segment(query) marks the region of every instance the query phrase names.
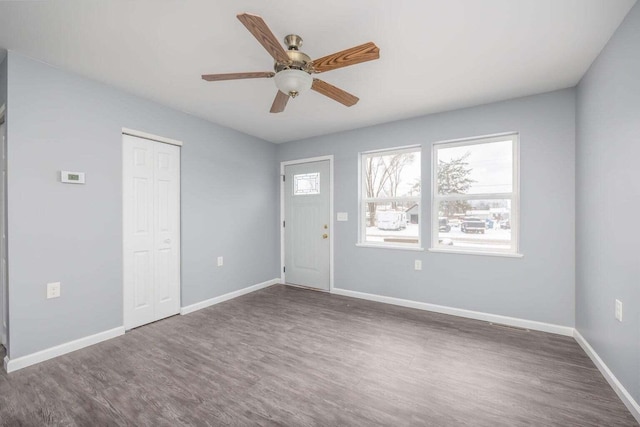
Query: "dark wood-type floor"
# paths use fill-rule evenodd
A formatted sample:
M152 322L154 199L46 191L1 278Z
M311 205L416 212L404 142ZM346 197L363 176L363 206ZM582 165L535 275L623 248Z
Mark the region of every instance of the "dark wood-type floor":
M487 323L353 299L279 285L184 316L178 316L131 331L123 336L8 375L0 373L0 425L106 425L165 426L186 425L395 426L415 425L426 426L468 425L473 426L634 426L636 422L589 359L572 338L491 325Z

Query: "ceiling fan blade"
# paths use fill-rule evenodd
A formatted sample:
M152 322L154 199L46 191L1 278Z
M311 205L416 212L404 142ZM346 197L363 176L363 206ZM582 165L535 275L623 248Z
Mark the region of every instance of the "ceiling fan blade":
M242 23L253 35L258 41L276 61L285 62L289 60L288 56L282 45L278 41L264 21L260 16L245 13L237 15L237 17Z
M361 45L326 56L312 61L311 64L313 69L316 73L320 73L347 66L354 65L359 63L379 59L379 49L372 41Z
M271 78L276 74L273 72L246 72L244 73L238 73L216 74L212 74L202 75L202 79L208 81L212 81L233 80L240 79L263 78Z
M355 105L359 100L359 98L347 92L321 80L314 78L312 86L312 90L313 90L334 100L348 107Z
M278 90L270 111L272 113L278 113L283 112L285 108L290 97L289 95L285 94L279 90Z

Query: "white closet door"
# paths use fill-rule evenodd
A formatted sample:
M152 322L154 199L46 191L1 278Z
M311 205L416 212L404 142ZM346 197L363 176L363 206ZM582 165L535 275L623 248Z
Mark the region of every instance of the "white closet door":
M129 329L179 313L180 305L180 277L179 222L180 190L179 177L180 151L179 147L131 136L123 135L123 172L124 294L124 328Z
M154 205L155 253L155 306L157 319L177 314L180 308L180 211L180 148L176 146L162 143L154 143L155 167L155 196Z

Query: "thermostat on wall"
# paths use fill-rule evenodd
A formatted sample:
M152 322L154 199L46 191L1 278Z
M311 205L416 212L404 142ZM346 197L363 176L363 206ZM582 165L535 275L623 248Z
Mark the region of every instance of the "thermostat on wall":
M61 171L61 182L64 183L81 184L85 184L85 174L86 173L82 172Z

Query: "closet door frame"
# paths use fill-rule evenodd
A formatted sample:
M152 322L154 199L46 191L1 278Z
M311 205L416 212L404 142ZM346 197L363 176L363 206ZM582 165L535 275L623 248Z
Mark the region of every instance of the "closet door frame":
M123 297L123 325L128 330L143 325L139 324L134 325L133 319L127 317L130 315L127 304L132 302L128 298L132 290L128 290L126 277L131 271L127 270L124 257L129 256L124 249L132 243L132 236L126 235L127 225L127 216L125 198L126 194L124 185L128 185L127 181L126 172L124 169L126 156L127 138L132 137L144 139L156 144L167 144L181 148L183 144L179 141L127 128L122 128L122 148L123 170L122 174L123 196L123 247L123 280L122 285ZM177 195L177 217L176 221L177 229L177 238L175 242L175 250L177 253L177 279L177 306L174 313L168 315L179 314L181 307L181 217L180 211L181 203L181 170L180 166L181 160L181 149L178 154ZM152 233L156 234L157 211L154 210L157 205L156 183L155 172L156 167L155 163L157 160L154 155L153 161L154 179L153 191L152 189L154 199L153 203L154 209L151 219L153 228ZM155 275L158 269L153 265L151 278L153 287L157 286ZM152 322L168 316L164 314L163 316L152 319ZM156 312L155 295L152 299L154 304L153 311ZM153 258L155 261L157 254L153 253ZM152 290L155 294L156 289ZM155 147L153 152L157 151ZM154 253L157 248L154 247Z

